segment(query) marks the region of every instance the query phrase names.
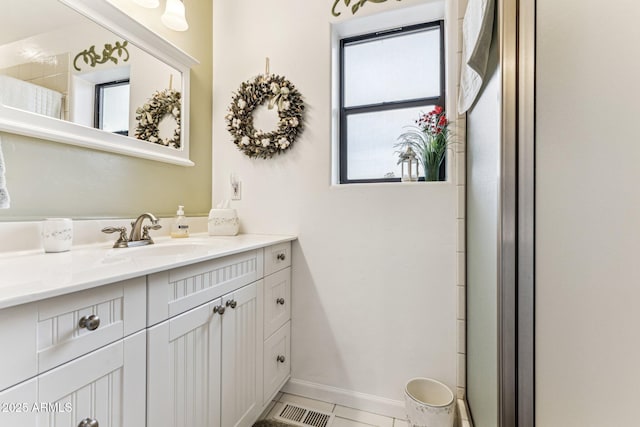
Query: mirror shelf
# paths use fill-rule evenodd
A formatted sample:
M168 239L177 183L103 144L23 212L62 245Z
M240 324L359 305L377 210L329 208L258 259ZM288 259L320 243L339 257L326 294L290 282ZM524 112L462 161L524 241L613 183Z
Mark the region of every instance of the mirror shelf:
M82 147L184 166L194 166L189 156L189 84L190 70L198 61L132 18L117 7L106 0L59 0L60 2L102 26L175 70L181 74L179 88L182 94L180 133L180 148L172 148L167 146L109 132L89 126L42 115L0 104L0 131L18 134Z

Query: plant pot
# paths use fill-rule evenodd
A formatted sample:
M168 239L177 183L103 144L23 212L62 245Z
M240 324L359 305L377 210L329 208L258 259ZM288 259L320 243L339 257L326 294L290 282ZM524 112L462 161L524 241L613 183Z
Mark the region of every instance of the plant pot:
M425 181L440 181L440 170L442 163L444 159L443 155L439 160L432 162L423 162L423 166L425 174Z

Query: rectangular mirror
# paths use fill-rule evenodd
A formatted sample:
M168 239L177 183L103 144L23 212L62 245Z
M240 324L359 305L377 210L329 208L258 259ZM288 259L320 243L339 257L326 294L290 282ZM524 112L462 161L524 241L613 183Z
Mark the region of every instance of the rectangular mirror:
M0 37L0 130L107 151L187 166L194 165L189 158L189 70L197 61L167 41L143 26L106 0L11 0L3 9L7 12Z

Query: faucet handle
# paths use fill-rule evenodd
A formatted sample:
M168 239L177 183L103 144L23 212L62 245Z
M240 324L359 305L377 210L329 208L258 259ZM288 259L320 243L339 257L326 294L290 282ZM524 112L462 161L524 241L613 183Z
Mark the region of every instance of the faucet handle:
M121 234L113 246L115 248L123 248L128 246L126 232L126 227L106 227L102 229L103 234L104 233L110 234L118 232Z
M147 225L143 226L143 233L141 239L142 240L149 240L153 242L149 234L149 230L157 230L161 228L162 228L162 226L156 222L151 225Z

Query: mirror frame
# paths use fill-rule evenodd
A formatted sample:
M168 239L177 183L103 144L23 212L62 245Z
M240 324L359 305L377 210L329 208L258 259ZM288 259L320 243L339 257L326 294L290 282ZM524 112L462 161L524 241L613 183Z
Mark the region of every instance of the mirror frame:
M106 0L57 0L61 3L73 9L97 24L104 27L182 73L181 149L172 148L88 127L71 122L53 118L5 106L0 104L0 131L38 138L93 149L184 166L195 166L189 157L190 68L199 62L173 44L149 29Z

